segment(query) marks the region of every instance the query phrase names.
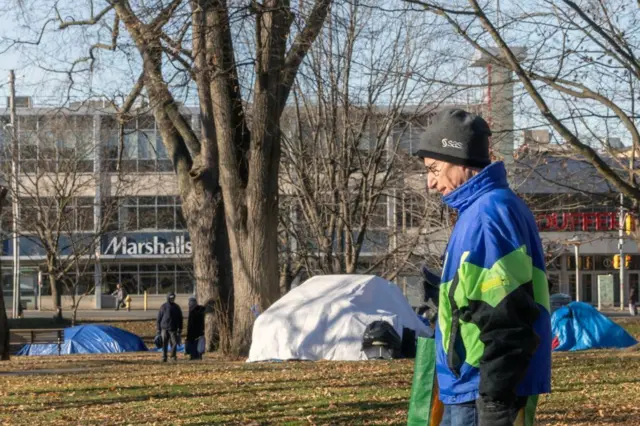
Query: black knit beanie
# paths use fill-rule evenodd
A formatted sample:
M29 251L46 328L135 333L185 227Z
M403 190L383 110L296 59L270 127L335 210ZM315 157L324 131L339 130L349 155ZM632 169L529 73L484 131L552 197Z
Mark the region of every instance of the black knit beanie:
M413 155L423 158L427 158L475 168L484 168L491 163L489 152L489 138L491 132L486 121L478 115L472 114L460 109L445 109L437 113L421 138L418 149Z

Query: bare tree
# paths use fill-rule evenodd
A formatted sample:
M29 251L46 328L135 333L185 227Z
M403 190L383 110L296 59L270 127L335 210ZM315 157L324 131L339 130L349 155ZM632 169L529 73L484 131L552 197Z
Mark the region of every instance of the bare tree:
M69 61L65 71L73 82L76 74L94 72L109 51L141 70L140 79L149 98L162 138L176 170L184 211L194 250L194 261L199 299L233 301L223 311L232 318L234 352L242 352L248 349L253 321L252 309L264 309L278 297L277 219L278 205L278 177L280 154L280 118L299 67L320 30L331 4L330 0L301 1L294 8L289 2L280 0L229 2L221 0L180 0L132 3L128 0L108 0L92 3L86 17L80 17L75 2L52 2L51 13L43 22L43 29L52 24L70 36L77 35L86 56ZM183 89L193 88L195 84L200 110L200 130L193 129L180 113L175 88L180 84ZM206 336L213 337L213 317L208 315ZM38 11L46 7L38 2Z
M380 10L386 3L377 1L346 3L332 8L327 24L319 36L299 74L293 93L293 102L285 111L282 121L284 143L280 182L283 196L281 212L281 291L287 291L293 279L299 274L374 272L393 280L401 271L412 267L416 257L424 259L428 239L440 231L440 201L427 195L424 185L413 177L425 170L410 155L435 110L444 103L453 101L458 89L440 83L439 75L445 72L444 53L437 47L450 35L433 24L435 20L415 12Z
M3 290L0 294L0 361L9 360L10 356L9 352L10 348L10 331L8 319L6 313L6 307L4 301ZM2 212L8 192L6 188L0 186L0 216Z
M586 2L539 0L531 2L507 4L502 11L491 10L492 4L482 5L475 0L469 0L464 7L460 1L453 7L449 3L415 0L407 0L413 6L437 14L458 33L466 45L481 53L494 65L510 71L523 86L523 115L530 125L546 124L552 128L561 141L565 142L579 158L590 163L613 187L637 204L640 199L640 190L636 181L636 161L640 140L637 124L636 93L640 72L638 53L640 11L623 0Z
M117 211L116 206L105 204L97 224L94 218L95 192L100 176L94 173L94 157L104 146L94 141L93 114L71 114L65 110L52 109L39 115L20 115L19 120L19 133L20 167L18 176L13 176L8 167L9 161L4 161L5 175L16 181L17 185L10 195L19 199L21 212L17 220L19 234L26 246L21 248L21 254L37 258L43 257L47 280L51 292L56 319L62 319L62 297L66 286L71 293L74 320L78 305L77 286L70 285L81 264L85 269L90 265L108 225ZM122 179L114 179L111 191L116 195L121 194L128 182ZM11 152L6 152L7 158L11 158ZM13 148L9 144L8 151Z

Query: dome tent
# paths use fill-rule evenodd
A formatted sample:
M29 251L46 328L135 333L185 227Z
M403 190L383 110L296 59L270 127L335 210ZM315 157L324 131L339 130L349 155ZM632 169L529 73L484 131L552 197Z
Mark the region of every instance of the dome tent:
M554 338L552 345L554 351L573 351L603 348L623 348L635 345L637 341L619 325L615 323L588 304L580 302L573 302L554 312L551 319L552 331Z
M400 290L396 285L380 277L364 275L329 275L313 277L289 292L256 318L253 330L253 336L248 361L291 360L357 360L366 359L362 350L363 336L366 327L375 321L385 321L391 324L397 333L402 337L404 327L413 330L417 336L432 336L431 331L416 315Z
M91 324L93 325L82 325L64 329L64 342L61 349L61 354L81 354L114 353L142 351L147 351L147 348L141 338L134 334L112 326ZM18 353L18 355L57 355L58 351L57 344L27 344Z

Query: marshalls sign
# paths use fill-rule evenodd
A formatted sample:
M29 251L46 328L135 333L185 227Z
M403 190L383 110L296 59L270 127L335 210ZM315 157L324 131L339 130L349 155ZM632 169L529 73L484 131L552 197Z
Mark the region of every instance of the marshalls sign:
M134 238L127 236L115 236L109 240L103 253L106 255L124 255L133 256L156 255L188 255L192 254L192 249L191 242L186 240L184 235L175 236L168 238L162 238L156 235L151 238Z

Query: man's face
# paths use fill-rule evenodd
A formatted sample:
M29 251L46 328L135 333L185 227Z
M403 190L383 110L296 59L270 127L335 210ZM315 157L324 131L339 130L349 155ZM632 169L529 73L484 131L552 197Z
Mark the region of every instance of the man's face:
M425 158L424 162L428 172L427 181L427 188L437 191L444 196L450 193L462 185L474 175L474 171L467 167L432 159Z

